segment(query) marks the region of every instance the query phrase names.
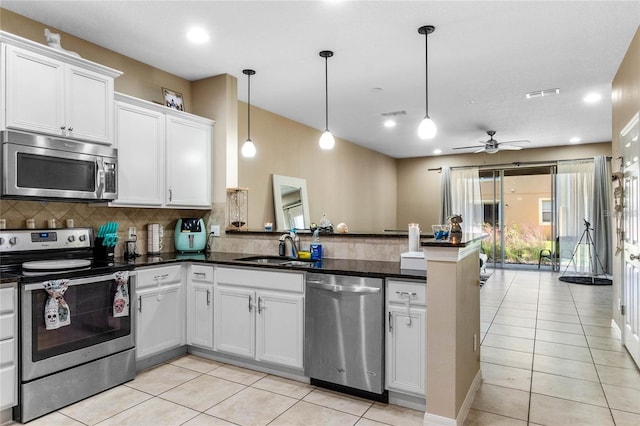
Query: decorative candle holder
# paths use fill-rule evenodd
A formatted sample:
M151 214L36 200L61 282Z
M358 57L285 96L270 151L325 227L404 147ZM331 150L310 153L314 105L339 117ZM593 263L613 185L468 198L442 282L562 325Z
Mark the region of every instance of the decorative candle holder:
M248 230L248 188L227 188L227 221L226 230Z

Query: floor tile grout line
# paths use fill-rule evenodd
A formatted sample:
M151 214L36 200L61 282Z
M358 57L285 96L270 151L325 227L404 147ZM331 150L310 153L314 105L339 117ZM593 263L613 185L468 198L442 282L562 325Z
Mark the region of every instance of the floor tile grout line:
M537 305L535 322L536 326L534 330L534 334L530 372L530 379L528 404L527 415L527 425L531 424L531 410L532 406L533 384L533 372L535 363L535 359L536 355L535 352L537 339L538 327L538 310L540 303L540 276L538 273L538 289L536 301L536 307Z

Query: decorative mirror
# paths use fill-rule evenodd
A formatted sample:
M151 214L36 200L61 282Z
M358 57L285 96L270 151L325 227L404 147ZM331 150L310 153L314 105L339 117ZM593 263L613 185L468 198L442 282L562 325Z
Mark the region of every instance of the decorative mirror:
M277 175L273 175L273 186L274 202L276 225L276 231L282 231L289 230L293 228L300 229L309 229L310 227L308 196L307 192L306 179Z

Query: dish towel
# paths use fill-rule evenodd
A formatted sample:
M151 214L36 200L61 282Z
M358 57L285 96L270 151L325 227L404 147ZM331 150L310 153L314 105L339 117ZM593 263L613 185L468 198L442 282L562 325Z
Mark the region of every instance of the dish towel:
M69 307L63 296L67 289L68 281L70 280L51 280L43 283L44 288L50 296L45 303L44 314L45 325L47 330L53 330L70 324L71 315Z
M123 317L129 315L129 294L127 284L129 275L129 271L119 271L114 274L114 279L116 287L113 303L113 317Z

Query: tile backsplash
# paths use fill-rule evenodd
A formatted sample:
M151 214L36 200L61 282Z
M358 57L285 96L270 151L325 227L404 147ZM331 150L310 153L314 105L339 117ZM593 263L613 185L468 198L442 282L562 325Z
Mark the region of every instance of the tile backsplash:
M137 252L144 255L147 251L147 223L158 223L164 228L165 234L163 252L173 251L174 247L172 240L177 219L191 217L203 218L206 224L213 223L220 224L223 229L225 207L215 207L211 210L169 209L118 207L81 203L50 202L38 201L6 200L2 199L0 203L0 218L5 219L7 229L25 229L27 219L34 219L36 229L47 229L49 219L56 219L58 229L64 227L67 219L73 219L75 227L92 227L96 233L101 224L111 221L118 222L119 226L118 230L119 240L115 253L117 257L124 253L124 242L127 237L128 228L132 226L136 227L137 237Z

